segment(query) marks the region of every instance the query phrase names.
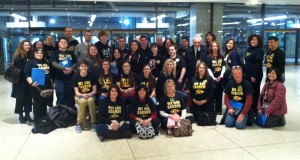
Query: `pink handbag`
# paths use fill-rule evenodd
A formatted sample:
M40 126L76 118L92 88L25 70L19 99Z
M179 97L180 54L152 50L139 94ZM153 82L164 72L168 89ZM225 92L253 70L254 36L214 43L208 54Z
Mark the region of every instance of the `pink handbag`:
M172 118L168 118L167 124L167 128L170 128L168 129L173 128L175 127L175 122Z

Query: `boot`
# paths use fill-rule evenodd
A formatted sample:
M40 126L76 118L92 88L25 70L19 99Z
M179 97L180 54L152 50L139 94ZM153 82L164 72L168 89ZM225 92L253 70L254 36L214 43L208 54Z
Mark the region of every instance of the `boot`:
M35 121L31 118L29 113L25 113L25 117L24 120L29 122L33 122Z
M23 114L19 114L19 120L21 124L25 124L26 122L25 117L24 119Z

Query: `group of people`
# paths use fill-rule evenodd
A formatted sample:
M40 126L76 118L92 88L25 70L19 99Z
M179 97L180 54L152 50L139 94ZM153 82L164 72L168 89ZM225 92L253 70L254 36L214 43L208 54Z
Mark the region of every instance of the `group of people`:
M177 49L172 39L156 36L156 43L152 43L149 48L148 37L142 36L137 40L130 41L129 48L126 48L126 40L123 36L118 38L118 44L116 48L112 48L107 44L108 36L103 30L98 33L100 41L92 45L91 41L92 35L89 30L84 33L85 42L80 43L72 37L72 28L68 27L65 30L65 36L58 39L57 46L54 46L52 37L48 36L45 42L39 41L32 45L27 39L21 42L14 55L14 65L21 70L22 74L18 82L13 84L12 97L16 98L15 113L19 114L19 123L25 123L32 120L30 114L33 105L34 122L38 123L40 118L47 115L47 106L53 107L53 96L41 96L40 91L44 89L54 89L57 97L56 105L65 105L76 109L78 114L75 130L79 134L85 126L86 114L88 110L92 126L91 130L96 131L97 135L103 138L129 138L136 132L136 123L145 126L152 125L157 135L160 127L167 128L168 118L177 121L188 118L191 122L198 121L198 112L211 112L221 115L223 95L225 91L224 102L227 108L224 113L224 122L227 127L235 127L241 129L253 121L254 115L266 114L267 120L264 127L284 126L285 122L284 116L287 112L287 108L285 96L286 92L283 82L284 78L284 68L285 62L284 53L278 46L278 37L269 37L268 42L269 52L266 56L267 70L267 81L261 91L260 87L263 75L262 69L264 57L262 39L258 34L250 35L248 39L249 47L242 58L233 39L227 39L224 57L221 53L221 46L216 40L214 33L208 32L205 37L206 45L202 45L202 35L195 35L192 39L193 46L189 46L189 40L186 36L181 39L181 47ZM45 69L45 84L41 85L32 80L32 68ZM231 105L231 101L243 103L242 111L237 114ZM189 99L192 103L187 103Z

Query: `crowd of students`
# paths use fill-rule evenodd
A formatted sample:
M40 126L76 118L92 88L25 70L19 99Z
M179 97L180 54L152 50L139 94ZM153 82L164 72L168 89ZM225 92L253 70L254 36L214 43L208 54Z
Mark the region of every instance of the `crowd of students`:
M34 123L38 122L39 118L47 114L47 106L53 107L53 96L45 97L40 95L40 90L47 89L55 89L57 99L56 105L62 104L76 109L78 113L75 131L79 133L83 130L86 114L86 108L88 108L92 125L91 131L96 131L99 136L109 138L122 138L131 137L131 133L135 131L135 121L144 126L152 125L157 135L159 131L159 126L166 129L168 117L176 120L188 118L193 122L198 120L198 112L213 112L219 115L224 114L224 122L227 127L235 126L240 129L244 128L247 124L251 125L256 115L266 114L267 120L264 127L284 126L285 122L284 115L288 112L285 98L284 75L284 68L285 62L284 53L278 46L278 37L269 37L268 42L269 51L266 55L267 71L267 81L261 91L260 87L263 75L262 67L265 54L263 48L261 36L254 34L249 36L248 41L249 46L244 57L241 56L233 38L227 39L224 57L221 53L221 46L216 40L214 33L209 32L205 35L206 45L202 45L202 38L200 34L196 35L192 38L192 46L189 46L189 40L186 36L181 39L181 45L178 50L171 38L156 37L156 42L149 45L148 37L144 36L130 42L127 49L125 37L119 37L117 47L112 48L107 44L108 36L103 30L98 33L100 41L91 45L91 31L86 31L84 35L85 42L79 44L72 36L72 28L66 27L65 32L65 37L61 37L57 42L57 46L54 46L52 37L48 36L44 43L40 40L32 46L29 40L23 40L15 52L14 57L14 65L23 72L18 83L13 84L12 97L16 98L16 104L15 113L19 114L19 123L25 123L32 120L29 114L33 104ZM31 79L31 68L45 69L45 84L41 85ZM243 103L243 108L241 112L237 113L232 109L231 101ZM227 110L222 111L222 104L224 91L225 93L224 102ZM193 116L187 113L189 107ZM187 103L188 99L192 103Z

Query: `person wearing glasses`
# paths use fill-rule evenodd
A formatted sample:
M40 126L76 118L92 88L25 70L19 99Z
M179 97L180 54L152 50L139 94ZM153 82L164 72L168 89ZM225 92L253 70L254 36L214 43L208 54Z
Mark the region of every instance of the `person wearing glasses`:
M268 128L278 126L284 126L286 123L284 115L287 113L286 93L286 89L281 79L281 75L280 70L274 67L270 67L269 69L267 81L264 85L259 97L257 109L258 109L258 116L262 115L260 114L265 114L266 120L265 124L260 126Z
M233 80L230 80L227 84L225 88L225 93L224 102L228 110L225 120L225 126L228 127L235 127L238 129L242 129L246 127L248 116L248 112L252 104L252 99L253 89L251 83L243 78L243 71L241 67L239 66L233 66L232 69ZM240 109L236 109L238 104L240 104Z

